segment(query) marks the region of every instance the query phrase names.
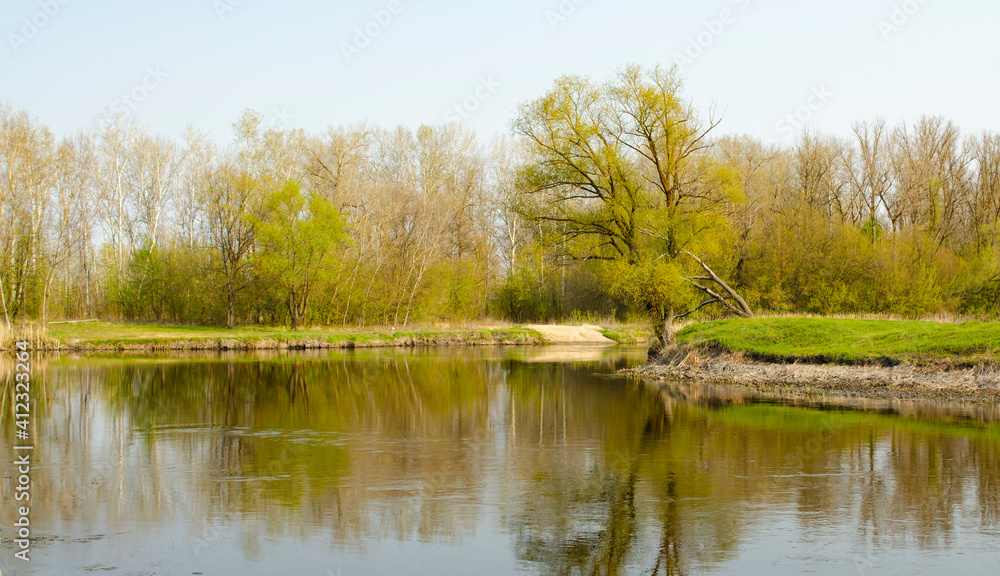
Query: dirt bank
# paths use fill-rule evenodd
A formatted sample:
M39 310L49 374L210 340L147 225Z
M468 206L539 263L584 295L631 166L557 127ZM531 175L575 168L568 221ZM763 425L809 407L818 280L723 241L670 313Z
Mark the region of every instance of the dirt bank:
M893 367L766 363L750 361L738 354L680 347L671 351L663 361L622 372L646 379L692 381L736 386L760 391L823 395L837 394L851 397L876 399L887 398L922 398L953 401L1000 402L1000 367L983 365L970 369L950 369L941 367L901 364Z

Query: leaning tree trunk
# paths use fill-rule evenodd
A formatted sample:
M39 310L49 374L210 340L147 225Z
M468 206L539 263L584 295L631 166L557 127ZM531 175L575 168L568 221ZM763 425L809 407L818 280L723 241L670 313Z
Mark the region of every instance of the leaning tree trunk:
M676 346L676 331L674 327L674 322L687 317L707 306L714 304L720 304L730 312L741 318L751 318L755 316L747 302L731 287L723 280L703 261L691 252L684 252L699 264L706 275L683 279L695 288L709 297L694 308L684 313L675 315L675 311L672 307L666 315L651 303L647 303L647 310L654 322L654 327L657 333L657 342L648 350L648 358L651 363L660 358L668 351ZM698 282L705 282L707 286Z
M668 350L676 345L676 331L674 327L675 313L672 306L666 314L653 305L647 305L656 334L657 340L649 349L647 355L649 361L651 362L660 357Z
M671 307L663 321L663 325L660 336L663 345L663 349L666 349L675 346L677 342L677 337L674 325L675 311L673 307Z

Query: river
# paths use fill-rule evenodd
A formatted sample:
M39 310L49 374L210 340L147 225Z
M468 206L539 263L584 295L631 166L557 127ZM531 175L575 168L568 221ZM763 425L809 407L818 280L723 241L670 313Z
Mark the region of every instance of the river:
M0 571L5 575L294 575L298 576L528 574L861 574L996 574L1000 561L1000 426L997 408L898 402L840 403L751 396L734 390L687 384L655 386L613 376L617 370L643 361L643 349L558 347L550 348L325 351L311 354L282 354L35 358L32 377L31 562L16 560L16 433L10 419L14 365L0 364L5 383L0 465L2 480Z

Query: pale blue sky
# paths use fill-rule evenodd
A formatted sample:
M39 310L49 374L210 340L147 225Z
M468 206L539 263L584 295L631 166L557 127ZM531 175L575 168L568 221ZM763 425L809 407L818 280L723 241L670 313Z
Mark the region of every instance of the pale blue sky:
M389 0L360 1L276 0L5 0L0 7L0 99L29 110L62 135L89 126L95 115L110 106L124 106L158 132L177 136L189 122L209 131L220 143L230 140L230 125L246 107L258 109L278 124L318 131L328 126L364 121L385 126L438 124L459 114L484 137L506 131L517 104L542 95L558 76L573 73L604 79L627 63L670 65L695 44L694 57L683 66L687 95L703 110L713 104L725 114L722 133L749 133L768 140L790 141L791 127L807 126L846 135L853 120L884 116L891 121L914 121L922 114L940 114L955 120L965 131L1000 130L1000 3L981 0L842 0L835 2L776 0L716 0L701 2L638 0L512 0L488 3L452 0L399 0L399 10L384 27L373 22L372 12L389 8ZM364 26L380 32L348 62L343 49ZM142 101L122 102L119 95L133 91ZM452 110L471 97L469 111ZM781 119L797 112L804 121ZM552 24L561 7L566 16Z

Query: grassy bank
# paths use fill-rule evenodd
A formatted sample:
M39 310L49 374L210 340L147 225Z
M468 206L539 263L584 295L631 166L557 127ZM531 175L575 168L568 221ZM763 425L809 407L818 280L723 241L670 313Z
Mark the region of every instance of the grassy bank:
M647 323L638 323L604 322L601 332L604 336L621 344L630 345L648 345L655 336Z
M239 327L232 330L220 327L141 325L97 322L50 325L42 332L36 330L32 336L36 347L54 350L209 350L213 349L232 350L379 347L437 345L524 345L545 344L544 339L536 332L519 327L479 328L444 330L429 329L404 331L336 329L307 329L292 331L283 328L263 327Z
M946 365L950 367L970 367L982 364L1000 365L1000 323L972 323L954 324L914 321L867 320L817 318L760 318L717 321L694 324L681 331L678 336L679 343L704 349L708 348L743 354L752 359L773 362L799 362L859 365L894 365L905 362L920 365Z

